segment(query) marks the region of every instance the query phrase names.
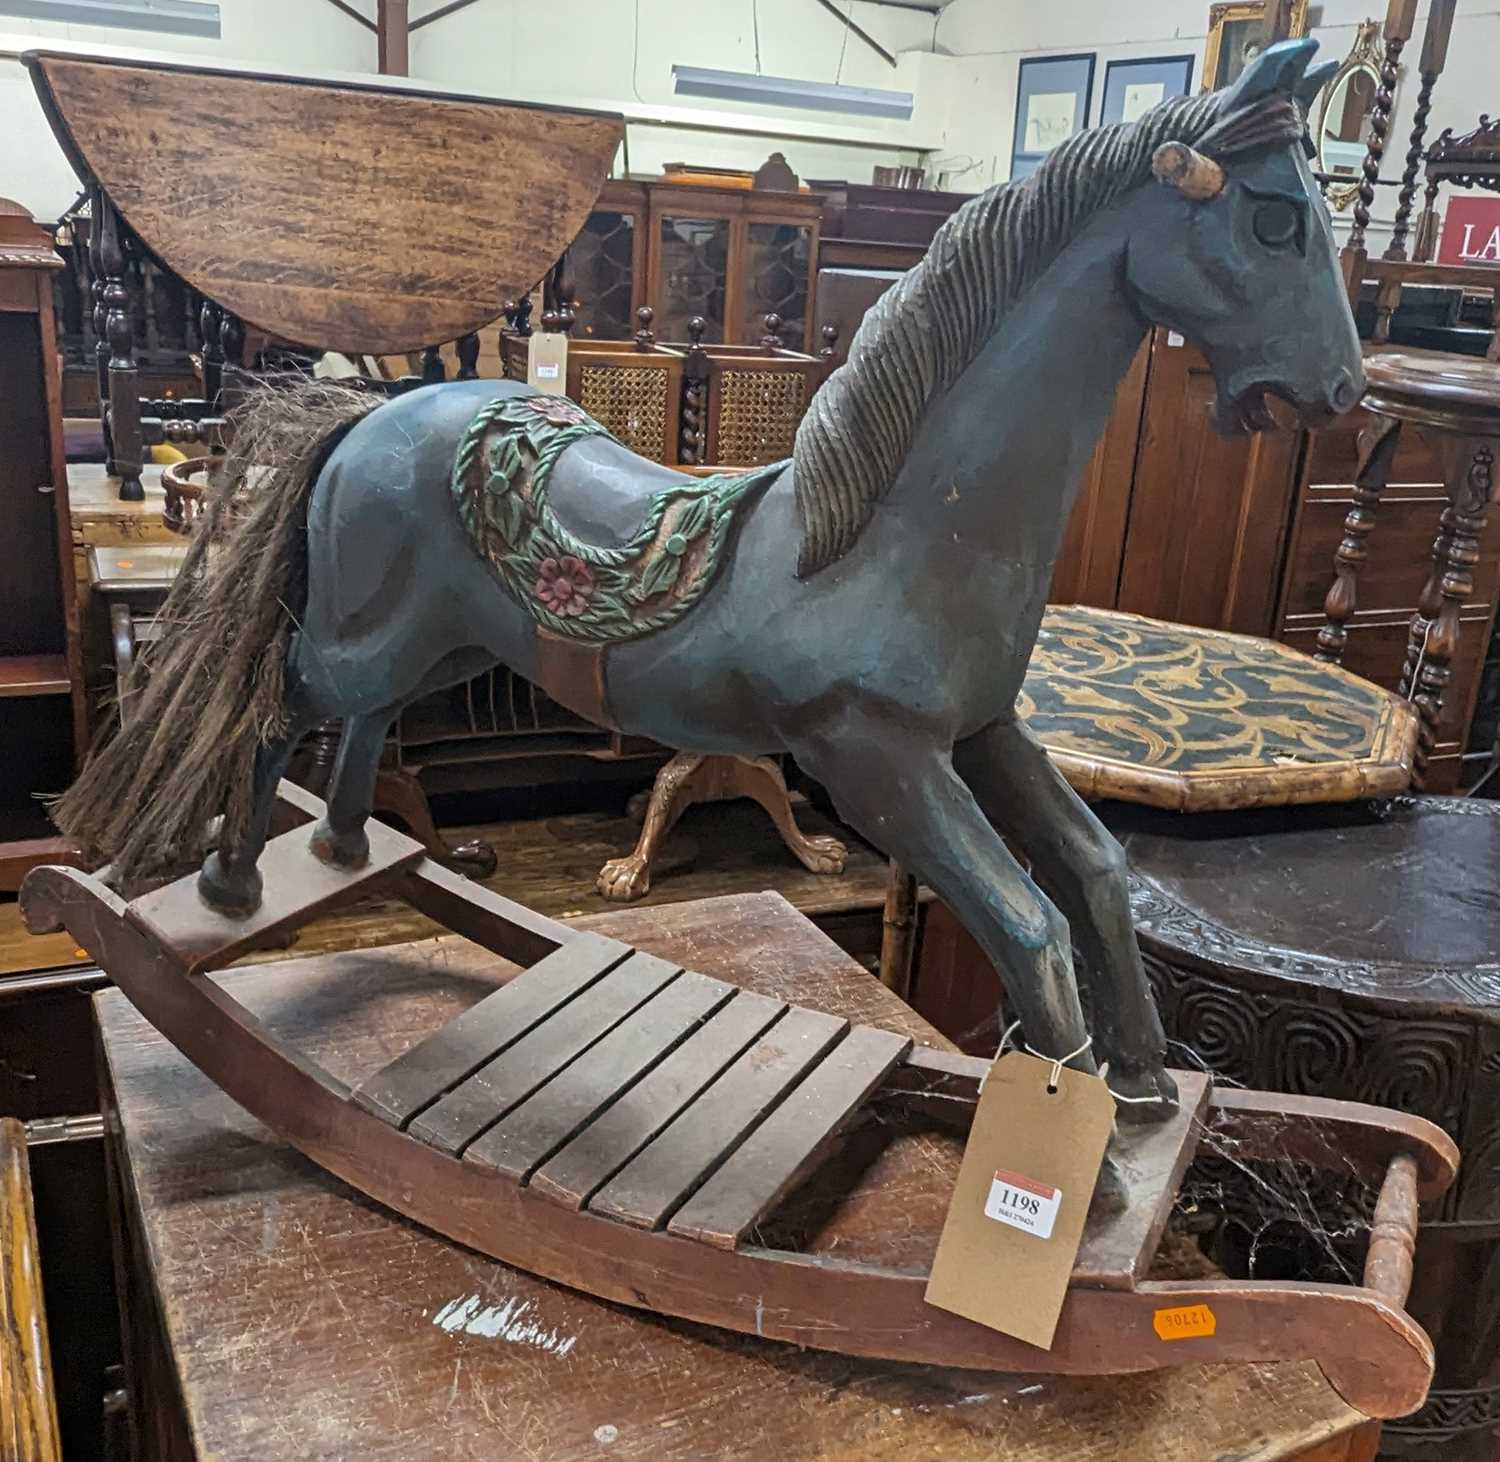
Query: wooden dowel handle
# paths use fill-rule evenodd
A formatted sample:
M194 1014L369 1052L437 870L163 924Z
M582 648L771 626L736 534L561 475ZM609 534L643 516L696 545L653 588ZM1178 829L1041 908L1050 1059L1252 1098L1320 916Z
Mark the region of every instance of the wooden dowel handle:
M1363 1285L1395 1305L1404 1306L1411 1286L1419 1210L1417 1191L1417 1161L1411 1153L1403 1153L1392 1158L1377 1200L1363 1277Z

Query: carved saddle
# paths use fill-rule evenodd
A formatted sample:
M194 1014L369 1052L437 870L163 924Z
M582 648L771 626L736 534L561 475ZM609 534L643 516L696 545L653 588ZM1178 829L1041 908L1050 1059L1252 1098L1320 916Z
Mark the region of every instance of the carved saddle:
M601 646L631 639L671 624L699 600L715 576L738 514L789 465L783 461L753 470L698 479L671 472L635 456L573 402L548 394L503 397L487 403L468 426L455 457L451 483L454 500L470 539L512 597L547 631L567 639ZM564 470L558 470L564 453L577 445Z

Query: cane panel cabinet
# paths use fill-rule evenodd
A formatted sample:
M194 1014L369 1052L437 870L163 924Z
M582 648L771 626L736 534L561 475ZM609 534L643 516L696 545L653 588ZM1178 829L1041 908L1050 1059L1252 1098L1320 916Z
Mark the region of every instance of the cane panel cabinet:
M636 310L646 304L656 311L655 331L660 339L685 340L693 317L703 317L707 343L756 344L764 333L764 315L776 312L784 322L784 340L807 351L815 344L814 285L823 198L820 194L666 181L613 180L605 184L595 208L568 254L579 338L624 339L633 333Z

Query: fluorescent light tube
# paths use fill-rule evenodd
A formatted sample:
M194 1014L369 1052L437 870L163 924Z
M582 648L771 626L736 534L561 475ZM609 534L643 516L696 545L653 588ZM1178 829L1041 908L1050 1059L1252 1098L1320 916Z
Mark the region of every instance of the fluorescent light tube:
M33 20L109 27L217 38L221 35L220 6L207 0L0 0L0 15Z
M912 116L914 100L913 93L815 82L673 64L672 68L676 93L746 103L878 117L893 120L908 120Z

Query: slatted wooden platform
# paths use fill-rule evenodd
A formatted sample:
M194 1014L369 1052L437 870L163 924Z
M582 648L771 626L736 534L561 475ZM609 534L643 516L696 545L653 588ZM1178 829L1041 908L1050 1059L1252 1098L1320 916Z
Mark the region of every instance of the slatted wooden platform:
M583 935L556 951L355 1089L356 1103L446 1153L535 1189L559 1205L732 1248L815 1164L912 1045L903 1037L751 994L595 935Z

